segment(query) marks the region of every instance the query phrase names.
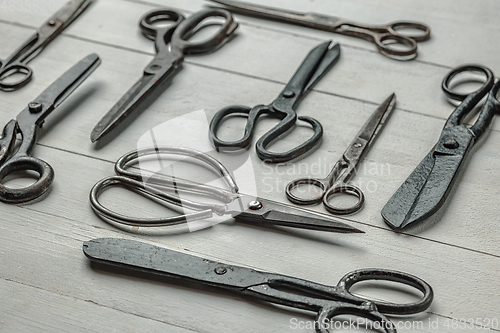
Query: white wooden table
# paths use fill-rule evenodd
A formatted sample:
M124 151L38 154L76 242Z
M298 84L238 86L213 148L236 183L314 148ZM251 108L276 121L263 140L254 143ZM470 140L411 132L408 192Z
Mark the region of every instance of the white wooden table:
M500 2L492 0L433 0L367 1L318 0L314 1L254 0L260 3L302 11L327 13L368 23L382 23L403 19L425 22L432 28L431 40L419 44L419 57L411 62L397 62L380 55L371 43L339 35L236 15L240 25L235 39L213 54L185 59L184 67L161 96L115 139L102 147L91 144L89 134L95 124L140 76L153 55L153 43L141 36L137 22L144 12L160 6L169 6L190 13L208 6L202 0L98 0L31 63L34 73L33 81L20 91L0 94L3 123L16 116L27 104L73 64L93 51L102 57L102 66L47 120L33 154L51 163L57 176L47 197L29 205L1 205L0 247L0 332L264 332L314 331L294 328L291 319L307 324L315 318L309 314L267 305L216 290L163 282L146 276L125 275L96 269L82 253L82 241L100 237L131 238L220 261L303 278L325 284L336 284L339 278L353 269L376 267L399 270L420 276L434 287L435 299L428 311L419 315L390 318L401 328L397 332L445 332L500 331L500 243L498 239L499 206L500 122L496 121L468 163L438 221L410 232L396 233L388 229L379 213L384 205L437 140L445 120L453 109L440 89L441 80L451 68L466 63L480 63L499 73ZM196 110L205 109L207 122L218 109L231 104L252 105L273 101L311 48L328 38L342 44L342 57L301 104L298 113L320 120L326 130L321 148L297 164L276 167L265 165L256 157L254 147L250 150L259 196L286 203L283 184L304 174L297 166L322 166L321 172L338 159L371 112L393 91L398 95L397 108L354 179L366 191L366 205L360 213L341 219L367 233L355 235L252 227L241 224L224 223L189 234L156 236L126 233L98 218L89 206L88 195L93 183L113 173L113 162L124 153L136 148L140 137L159 124L177 119ZM8 5L0 11L0 58L6 57L50 15L49 11L9 10ZM135 210L142 207L149 214L161 214L163 210L122 190L104 197L108 205ZM416 298L412 294L391 295L390 288L373 289L365 286L359 292L406 301ZM288 149L311 134L309 129L302 127L274 149ZM164 136L176 145L190 140L190 129L181 127ZM259 124L257 136L276 122L270 119ZM63 5L66 0L46 0L54 11ZM462 319L475 322L463 329L456 323ZM204 133L198 144L205 147L209 142ZM321 205L311 209L325 212Z

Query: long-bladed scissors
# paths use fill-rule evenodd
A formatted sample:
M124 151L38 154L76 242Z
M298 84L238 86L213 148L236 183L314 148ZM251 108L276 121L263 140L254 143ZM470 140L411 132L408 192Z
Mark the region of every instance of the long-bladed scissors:
M387 56L403 60L409 60L405 57L411 56L412 59L417 53L417 42L424 41L430 38L430 29L425 25L420 23L408 21L399 21L384 25L368 25L359 23L333 16L324 15L310 12L303 13L268 7L247 3L241 1L221 0L209 0L226 6L230 9L247 14L252 14L260 17L282 21L315 29L327 31L355 37L367 40L375 44L381 53ZM421 30L420 34L415 35L413 30ZM405 29L408 33L404 33Z
M333 232L350 233L362 233L362 231L324 215L257 197L238 193L238 187L227 169L217 159L198 151L186 148L172 147L158 147L146 149L135 150L122 156L115 164L115 171L117 175L105 178L96 183L90 192L90 203L95 212L103 218L126 225L137 227L155 227L172 226L202 219L208 219L216 215L234 218L240 222L265 226L281 226ZM223 179L229 187L229 190L219 188L161 174L153 175L145 182L142 174L129 167L130 163L140 158L150 155L157 156L160 154L170 154L186 156L213 171ZM152 218L142 218L130 217L113 211L103 206L98 200L101 193L105 190L115 186L124 187L153 200L170 205L181 207L194 212L175 216ZM194 193L217 201L221 204L203 203L181 198L176 193L187 193Z
M21 88L27 84L32 79L32 69L26 64L42 51L44 47L57 37L66 27L84 11L91 2L91 0L73 0L69 2L51 17L12 54L6 60L0 60L0 90L7 91L13 91ZM22 75L20 79L14 82L8 82L7 79L16 74Z
M380 105L366 122L346 150L343 155L336 163L326 178L321 179L315 178L303 178L292 181L286 187L286 194L288 199L295 204L304 205L310 205L322 202L326 210L333 214L349 214L357 212L362 208L364 201L364 193L357 187L348 183L355 171L357 166L366 154L376 138L394 107L396 100L395 94L392 94ZM354 196L358 198L357 202L351 207L336 207L330 200L333 196L341 193ZM318 195L308 198L299 197L301 192L309 193L308 189L302 187L308 187L313 186L320 190Z
M241 151L250 147L256 122L262 114L281 119L279 123L263 135L256 143L256 151L259 158L268 163L276 163L289 161L309 152L321 142L323 131L321 124L313 118L304 116L298 117L295 108L312 86L323 77L332 65L336 63L340 54L340 44L332 45L331 40L317 46L310 52L294 75L277 98L270 105L258 105L252 108L238 105L230 106L222 109L215 114L210 124L210 136L213 144L218 151L229 152ZM296 147L282 153L269 151L268 147L279 139L283 138L296 124L297 119L307 122L311 125L314 133L308 140ZM230 117L236 115L247 115L248 117L243 137L239 140L230 142L219 139L217 133L222 123Z
M465 161L472 148L481 138L492 122L495 113L500 113L500 103L496 96L500 89L500 81L494 83L495 79L492 71L485 67L477 65L465 65L454 69L445 77L442 83L442 89L450 99L462 102L450 116L445 124L439 140L436 144L385 205L381 213L386 223L394 229L401 229L425 219L437 212L444 203L460 171L464 167ZM464 72L478 72L486 75L486 81L482 87L476 91L469 94L462 94L452 91L450 84L455 76ZM476 106L488 93L487 99L481 110L475 123L470 128L461 123L465 117L472 113Z
M97 54L91 54L83 59L63 74L25 108L15 119L10 121L4 128L0 144L0 181L14 172L33 170L39 174L38 180L29 186L17 189L5 186L0 183L0 201L8 203L23 203L37 198L47 191L54 178L54 172L51 166L41 159L30 156L37 139L37 134L47 116L59 106L100 64L100 60ZM22 140L18 150L14 153L16 145L16 136L19 132Z
M334 331L336 317L342 315L354 315L371 321L371 325L367 322L363 325L358 323L358 329L374 327L377 332L396 333L396 326L384 315L407 315L423 312L431 305L433 298L433 291L430 285L418 277L402 272L383 269L364 269L352 271L341 278L335 287L293 277L259 271L253 269L221 263L191 255L132 240L111 238L101 238L83 242L83 252L90 260L103 264L116 266L171 278L187 280L228 290L268 302L317 313L315 324L316 332L325 333ZM387 281L401 283L419 291L423 294L421 299L413 303L399 304L370 299L352 294L350 290L356 283L369 280Z
M142 32L147 38L155 41L156 56L146 67L142 76L95 126L91 133L91 141L95 142L114 128L127 116L145 105L150 96L154 97L153 92L166 82L172 79L179 69L186 55L196 55L212 53L228 41L238 26L228 11L219 9L203 10L195 13L186 19L178 11L163 9L147 12L141 19L139 25ZM224 22L216 33L205 40L199 41L193 41L187 40L198 31L211 24L210 22L202 23L208 18L223 18ZM173 23L168 26L162 26L166 23Z

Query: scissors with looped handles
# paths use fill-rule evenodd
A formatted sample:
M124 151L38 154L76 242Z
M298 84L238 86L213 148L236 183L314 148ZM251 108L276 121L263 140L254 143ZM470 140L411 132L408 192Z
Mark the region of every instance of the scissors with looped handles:
M111 238L101 238L83 242L83 252L90 260L103 264L116 266L171 278L187 280L232 291L271 303L309 311L317 312L315 327L317 332L326 333L335 327L335 317L347 314L358 316L377 323L374 328L380 327L387 333L396 333L396 326L384 315L405 315L423 312L431 305L433 298L433 291L430 285L420 278L403 272L381 269L364 269L352 271L341 278L336 286L325 285L294 277L259 271L253 269L226 264L132 240ZM421 299L413 303L399 304L374 300L355 295L349 291L356 283L371 280L397 282L416 289L423 294ZM368 324L357 328L371 327Z
M63 74L25 108L15 119L10 121L4 128L0 143L0 181L15 172L32 170L39 174L38 180L29 186L17 189L0 184L0 201L8 203L23 203L37 198L47 191L54 178L54 172L51 166L43 160L30 156L37 139L37 135L46 117L60 105L100 64L100 60L97 54L91 54L83 59ZM19 132L22 138L21 143L16 152L16 137Z
M482 137L492 122L495 114L500 112L500 103L496 97L500 89L500 81L494 83L495 79L492 71L484 66L476 65L465 65L454 69L445 77L442 83L442 89L451 100L462 101L460 105L456 108L445 123L443 130L437 143L389 200L381 211L382 215L386 223L394 229L401 229L425 219L437 212L444 203L459 174L460 170L464 168L465 161L472 148ZM477 72L486 75L486 80L482 87L468 95L454 92L450 86L454 77L463 72ZM486 101L482 107L476 121L472 126L468 127L462 123L466 116L473 114L476 105L488 94Z
M309 12L303 13L268 7L247 3L241 1L223 0L209 0L223 5L232 10L259 17L281 21L320 30L337 33L367 40L375 44L382 55L401 60L408 60L414 58L417 54L417 43L429 39L430 35L430 31L429 27L421 23L406 21L399 21L384 25L369 25L358 23L338 17ZM416 35L414 30L418 30L421 32Z
M256 143L256 151L259 158L268 163L276 163L289 161L309 152L320 143L323 132L322 126L316 119L304 116L298 117L295 108L310 88L323 77L333 64L337 61L340 54L340 48L338 44L332 45L331 40L317 46L310 52L294 75L277 98L270 105L258 105L252 108L244 106L235 105L224 108L217 112L212 119L209 130L212 143L218 151L229 152L237 152L249 148L253 136L255 124L262 114L281 119L279 123L262 136ZM311 125L314 133L308 140L296 147L286 152L281 153L268 151L268 146L288 133L296 123L297 119L307 122ZM243 137L239 140L231 142L221 140L217 137L217 133L222 123L230 117L238 115L247 115L248 117Z
M20 89L28 83L31 79L33 74L32 69L26 64L35 57L71 23L75 19L84 11L91 2L91 0L73 0L69 2L51 17L11 55L6 60L0 60L0 90L7 91L12 91ZM8 82L7 79L16 74L21 75L20 79L13 82Z
M105 219L125 225L137 227L154 227L173 226L203 219L209 219L215 215L232 217L241 222L265 226L281 226L333 232L350 233L361 233L363 232L344 223L336 221L328 216L253 196L238 193L239 189L226 167L213 157L198 151L186 148L172 147L157 147L131 151L123 156L115 163L115 171L117 175L105 178L96 183L90 192L90 203L96 214ZM153 174L147 181L143 181L143 175L129 167L132 161L149 156L158 157L159 154L171 154L183 156L187 156L190 160L213 171L229 186L229 190L219 188L161 174ZM123 187L158 202L163 203L174 210L181 211L177 208L187 209L194 212L174 216L155 218L142 218L130 217L113 211L103 206L99 201L99 197L104 190L116 186ZM181 198L175 193L194 193L221 203L219 204L196 202L185 198Z
M343 155L336 163L326 178L321 179L315 178L301 178L288 183L285 189L287 198L293 203L301 205L310 205L317 204L322 202L326 210L333 214L349 214L357 212L362 208L364 201L364 193L357 187L348 183L349 180L355 172L356 168L370 148L394 108L396 100L395 94L392 94L380 105L366 122L346 150ZM341 194L345 194L354 196L358 198L357 202L350 207L336 207L331 201L332 197ZM299 196L302 191L310 194L308 190L314 188L319 190L319 194L307 198Z
M153 93L166 82L172 79L179 70L186 55L199 55L214 52L227 42L238 26L228 11L220 9L203 10L193 14L187 19L180 13L174 10L162 9L156 9L145 14L141 19L139 25L142 33L147 38L155 41L156 56L146 67L142 76L95 126L91 133L91 141L95 142L116 127L129 115L141 107L145 107L144 103L148 102L150 97L154 97ZM215 34L202 41L193 41L187 40L200 30L214 23L204 21L211 18L223 18L224 22ZM165 23L172 23L168 26L164 26Z

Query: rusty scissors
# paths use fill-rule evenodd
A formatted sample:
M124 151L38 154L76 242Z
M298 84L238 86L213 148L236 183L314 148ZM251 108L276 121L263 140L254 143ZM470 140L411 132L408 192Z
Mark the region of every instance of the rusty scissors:
M12 54L6 60L0 60L0 90L7 91L13 91L21 88L27 84L31 79L33 74L32 69L26 64L42 51L44 47L57 37L66 27L84 11L91 2L91 0L71 0L51 17ZM16 74L23 75L20 79L14 82L8 82L7 79Z
M399 21L384 25L369 25L358 23L338 17L309 12L303 13L268 7L247 3L241 1L223 0L208 0L225 6L232 10L256 16L285 22L325 31L337 33L367 40L375 44L380 52L384 55L395 59L406 60L414 58L417 54L417 43L429 39L430 35L430 30L428 26L420 23L408 21ZM421 32L416 35L414 30L418 30Z
M340 45L328 41L313 48L304 60L299 68L276 99L268 105L258 105L252 108L238 105L229 106L218 111L212 119L209 129L210 137L214 146L218 151L229 152L237 152L250 148L255 126L260 116L265 115L280 119L280 122L262 136L256 143L256 151L259 158L267 163L278 163L293 160L317 147L321 141L323 130L322 126L316 119L305 116L298 117L295 108L301 100L316 82L320 80L335 63L340 55ZM295 126L297 119L306 122L311 125L314 133L308 140L286 152L273 152L268 149L275 141L283 137ZM234 115L247 115L247 120L243 137L239 140L230 142L219 139L217 133L223 122Z
M260 271L244 267L222 263L156 246L132 240L111 238L101 238L83 242L83 252L92 262L139 271L145 273L189 281L220 288L275 304L317 313L314 327L318 333L332 332L341 323L336 321L336 317L342 315L354 315L368 320L365 325L358 325L358 329L367 329L379 332L396 333L396 326L384 315L406 315L420 313L428 309L433 300L433 291L430 285L420 278L403 272L383 269L362 269L353 271L343 276L336 286L325 285L294 277ZM421 299L415 302L403 304L374 300L355 295L349 291L356 284L363 281L375 281L394 282L408 286L422 294Z
M141 31L146 38L154 40L156 53L155 57L145 68L142 76L95 126L91 133L91 141L95 142L108 133L124 120L127 116L141 108L145 107L144 103L152 97L157 95L152 94L162 85L173 78L180 68L185 56L207 54L215 51L224 45L239 25L233 21L232 15L228 11L220 9L203 10L195 13L186 19L179 11L165 9L156 9L144 14L139 23ZM190 41L189 38L205 27L211 25L210 22L204 22L205 20L218 17L224 19L217 33L202 41ZM167 23L171 25L163 26Z
M115 165L115 171L117 175L105 178L96 183L90 192L90 204L97 215L106 220L133 227L173 227L186 226L191 231L188 223L218 216L233 218L240 222L264 226L270 226L277 225L298 228L343 233L362 233L362 231L322 214L298 208L250 195L240 194L234 179L226 167L216 159L202 152L187 148L177 147L155 147L131 151L120 158ZM186 156L189 161L211 170L227 184L229 190L157 173L145 180L142 173L130 166L140 158L154 157L159 161L164 161L159 155L167 155ZM99 197L105 190L117 186L122 187L137 193L162 204L168 208L181 213L180 215L152 218L140 218L127 216L105 207L99 202ZM193 193L207 199L206 203L179 196L178 193ZM210 199L218 203L209 203Z
M295 180L287 184L285 190L287 198L292 202L299 205L310 205L317 204L322 202L326 210L333 214L349 214L357 212L362 208L364 201L364 194L357 186L347 183L356 170L356 168L373 143L392 111L396 101L396 97L393 93L378 107L366 122L348 147L342 156L336 163L326 178L321 179L308 177ZM339 194L347 194L358 198L357 202L349 208L338 207L329 200L334 196ZM313 188L319 189L319 194L311 197L301 197L302 194Z

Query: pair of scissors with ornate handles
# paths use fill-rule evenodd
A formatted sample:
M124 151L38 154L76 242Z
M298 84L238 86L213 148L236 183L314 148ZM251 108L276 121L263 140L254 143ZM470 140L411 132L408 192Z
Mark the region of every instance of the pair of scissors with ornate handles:
M270 105L258 105L252 108L236 105L223 108L215 114L210 124L210 136L213 144L218 151L228 152L241 151L250 147L255 125L261 114L281 119L279 123L262 136L256 143L256 149L258 157L267 163L276 163L289 161L309 152L320 143L323 132L321 124L313 118L304 116L297 117L295 108L307 92L316 82L320 80L337 60L340 54L340 44L332 45L331 40L317 46L310 52L294 75L276 99ZM272 152L267 149L270 145L290 131L296 123L298 119L311 124L314 134L308 140L296 147L284 153ZM231 142L221 140L217 137L217 133L222 123L230 117L237 115L247 115L248 117L243 137L239 140Z
M100 60L97 54L91 54L83 59L63 74L25 108L15 119L10 121L4 128L0 144L0 181L9 175L17 171L25 171L32 170L39 174L38 180L29 186L21 188L11 188L0 183L0 201L8 203L23 203L37 198L47 191L54 178L54 172L51 166L43 160L30 156L37 139L37 134L43 123L45 118L61 104L100 64ZM22 138L21 143L16 152L16 136L19 132Z
M366 122L346 150L343 155L336 163L326 178L321 179L315 178L303 178L292 181L286 187L286 194L288 199L295 204L304 205L318 204L322 202L326 210L333 214L349 214L357 212L362 208L364 201L364 193L357 187L348 183L355 171L357 166L366 154L384 125L388 117L394 108L396 100L395 94L392 94L380 105ZM337 207L330 200L335 195L343 193L357 197L358 201L352 206L347 208ZM312 186L320 190L319 194L309 198L299 196L303 192L309 192Z
M0 60L0 90L7 91L13 91L21 88L27 84L32 78L32 69L26 64L42 51L44 47L59 35L74 19L76 19L91 2L91 0L73 0L69 2L51 17L11 55L6 60ZM20 79L14 82L8 82L8 78L16 74L23 75Z
M439 210L444 203L460 171L464 167L465 161L472 148L481 138L487 130L492 121L495 114L500 112L500 103L496 97L500 89L500 81L494 83L495 79L492 71L485 67L477 65L465 65L454 69L445 77L442 83L442 89L451 100L462 101L447 120L437 143L389 200L381 212L385 221L391 228L402 229L427 218ZM478 72L486 75L486 81L480 89L467 95L455 92L451 88L453 77L464 72ZM473 113L476 106L487 95L488 95L475 123L470 128L462 123L465 117Z
M362 233L362 231L322 214L309 211L257 197L238 193L239 189L228 170L217 159L198 151L186 148L172 147L156 147L132 151L122 156L115 164L115 171L117 175L105 178L96 183L90 192L90 203L96 214L105 219L125 225L137 227L157 227L172 226L198 220L211 218L215 215L232 217L240 222L265 226L272 226L276 225L315 230L346 233ZM219 188L161 174L154 174L147 181L143 181L143 175L135 169L130 167L133 161L149 156L156 157L160 154L170 154L188 157L191 161L212 170L229 186L229 190ZM169 208L180 211L177 207L182 207L191 212L176 216L153 218L140 218L127 216L113 211L103 206L99 201L99 197L104 190L116 186L123 187L153 200L164 203ZM179 197L176 193L194 193L221 203L219 204L197 202Z
M238 26L233 20L232 16L228 11L219 9L202 10L193 14L187 19L180 13L174 10L158 9L146 13L141 19L139 25L142 33L147 38L155 41L156 56L146 67L142 76L95 126L91 133L91 141L95 142L116 127L129 115L140 108L144 108L146 103L156 96L154 92L159 93L158 88L171 79L179 70L186 55L199 55L214 52L227 42ZM203 21L212 18L223 18L224 22L216 33L205 40L199 41L193 41L187 40L197 32L213 23ZM165 28L164 23L173 23Z
M384 25L371 25L363 24L344 19L338 17L309 12L303 13L268 7L247 3L241 1L223 0L209 0L223 5L232 10L259 17L281 21L311 28L350 36L367 40L375 44L382 55L401 60L406 60L413 59L417 54L417 43L429 39L430 35L430 31L429 27L421 23L406 21L399 21ZM420 33L415 34L415 30L419 30Z
M396 333L396 326L384 315L407 315L423 312L431 305L433 298L433 291L430 285L420 278L403 272L381 269L364 269L352 271L341 278L336 286L325 285L302 279L218 262L152 245L132 240L111 238L102 238L83 242L83 253L92 261L99 263L177 279L183 279L228 290L268 302L317 313L315 325L316 332L325 333L339 327L336 323L336 316L348 314L368 319L370 323L359 324L361 329L382 330L387 333ZM405 304L399 304L373 300L352 294L350 290L355 283L369 280L378 280L395 282L410 286L423 294L421 299L416 302Z

